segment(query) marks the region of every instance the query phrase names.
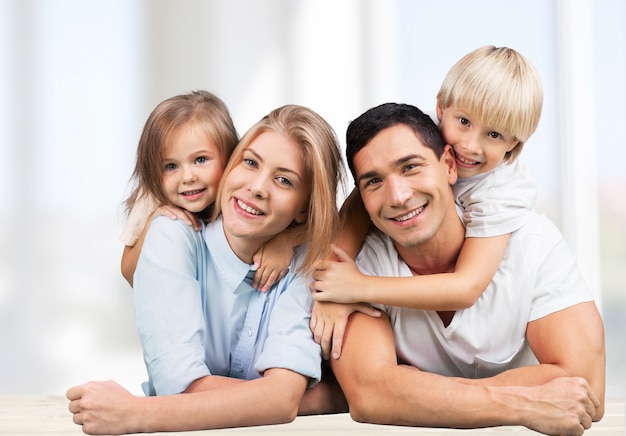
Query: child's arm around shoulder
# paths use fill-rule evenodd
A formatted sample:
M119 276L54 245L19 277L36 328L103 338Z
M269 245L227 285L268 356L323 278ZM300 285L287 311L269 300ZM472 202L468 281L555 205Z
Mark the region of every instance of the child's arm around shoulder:
M123 276L132 288L133 284L133 277L145 238L151 222L157 216L166 216L173 220L177 219L181 219L188 225L193 227L196 231L200 230L200 224L198 219L193 213L175 206L167 205L158 207L149 217L143 229L134 245L125 245L122 256L121 263L121 271Z
M281 280L286 274L293 258L294 248L306 242L306 235L296 227L292 229L287 229L276 235L259 249L253 256L253 260L257 268L253 281L252 286L261 292L266 292L270 289L272 285Z
M344 277L351 286L347 288L339 286L338 293L346 293L355 287L358 294L358 284L356 288L350 277L355 278L363 276L353 262L367 234L370 225L369 216L363 205L358 189L354 189L344 202L340 211L342 226L340 234L333 248L332 258L320 264L318 269L314 272L312 285L314 298L317 293L318 277L325 274L328 265L339 265L342 259L353 267L349 272L354 275ZM323 358L328 359L332 356L335 360L340 357L344 333L350 315L355 312L360 312L373 317L379 317L382 313L367 303L340 304L330 301L325 302L315 301L312 311L310 325L315 341L321 345Z

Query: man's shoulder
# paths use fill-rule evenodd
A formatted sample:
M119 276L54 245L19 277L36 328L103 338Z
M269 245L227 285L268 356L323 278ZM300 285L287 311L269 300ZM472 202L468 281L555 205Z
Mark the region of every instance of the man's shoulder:
M392 239L383 233L375 229L370 231L366 237L359 253L356 259L356 263L362 271L371 275L377 275L394 276L398 275L400 260Z
M395 252L395 248L392 241L390 237L377 229L371 229L364 240L361 250L361 253L378 252L387 252L391 250Z

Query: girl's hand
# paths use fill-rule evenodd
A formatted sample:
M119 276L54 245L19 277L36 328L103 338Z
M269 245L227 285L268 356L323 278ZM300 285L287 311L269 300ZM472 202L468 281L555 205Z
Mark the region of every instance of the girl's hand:
M366 276L359 271L353 259L349 256L340 247L333 246L333 253L338 261L328 260L320 264L313 274L313 281L312 286L314 290L313 297L316 301L331 301L337 303L356 303L365 301L363 291L366 285Z
M312 311L310 323L310 327L314 337L315 342L321 345L323 358L328 360L330 355L335 359L339 359L341 353L342 343L346 326L350 315L357 311L373 317L378 317L381 315L380 311L369 305L364 303L354 304L340 304L328 302L315 301Z
M263 293L268 291L272 285L282 279L288 271L288 268L292 260L293 254L293 246L290 240L283 238L277 236L270 240L255 253L253 257L253 261L257 267L252 285L254 288Z
M196 231L201 231L201 226L200 221L196 215L189 211L178 207L173 205L164 205L159 207L153 212L152 217L153 219L157 216L164 216L168 217L173 220L180 219L186 224L193 228Z

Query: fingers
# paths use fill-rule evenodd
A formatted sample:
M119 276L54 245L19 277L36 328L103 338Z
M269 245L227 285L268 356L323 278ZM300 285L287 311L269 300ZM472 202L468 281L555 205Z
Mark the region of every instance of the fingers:
M85 385L79 385L71 388L66 391L66 398L71 401L74 400L80 399L82 396L83 390L83 386Z
M343 339L345 329L347 322L347 317L346 321L336 322L334 326L332 338L332 359L338 359L340 358Z
M262 267L256 271L255 274L252 285L253 287L263 293L268 291L272 286L283 278L288 270L280 269L271 269Z
M310 327L313 334L314 341L321 346L322 354L323 359L327 360L329 359L331 342L332 336L332 330L328 331L325 322L320 318L313 318L312 316L310 323Z
M169 205L160 206L154 213L154 216L161 215L166 216L173 220L180 219L186 224L192 227L196 231L201 230L200 220L191 212L187 210L175 206Z
M374 317L380 317L381 315L381 311L374 307L368 304L359 304L355 306L355 310L369 316Z
M329 296L329 294L324 292L320 289L319 284L321 282L314 282L313 281L312 286L315 292L312 293L312 298L317 301L330 301Z
M347 262L355 260L350 256L342 249L337 246L333 245L331 247L334 254L340 262Z
M321 340L320 344L322 349L322 355L323 359L328 360L330 355L331 350L332 336L332 330L324 329L324 330L321 336Z

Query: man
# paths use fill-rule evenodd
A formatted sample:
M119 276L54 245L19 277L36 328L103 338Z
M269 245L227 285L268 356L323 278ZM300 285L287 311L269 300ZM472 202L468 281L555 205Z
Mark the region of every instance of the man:
M581 434L604 414L605 360L603 325L597 309L559 232L545 217L532 213L525 225L513 233L503 260L489 287L474 306L455 312L435 312L388 306L382 307L387 316L377 318L355 313L351 316L345 335L340 359L332 361L333 369L349 403L351 414L355 420L375 423L466 428L502 425L521 425L548 434ZM438 129L429 117L411 105L385 104L369 110L350 124L347 135L347 158L365 207L378 231L370 232L356 261L360 269L367 275L402 276L453 272L465 235L450 185L456 181L456 165L451 147L444 144Z

